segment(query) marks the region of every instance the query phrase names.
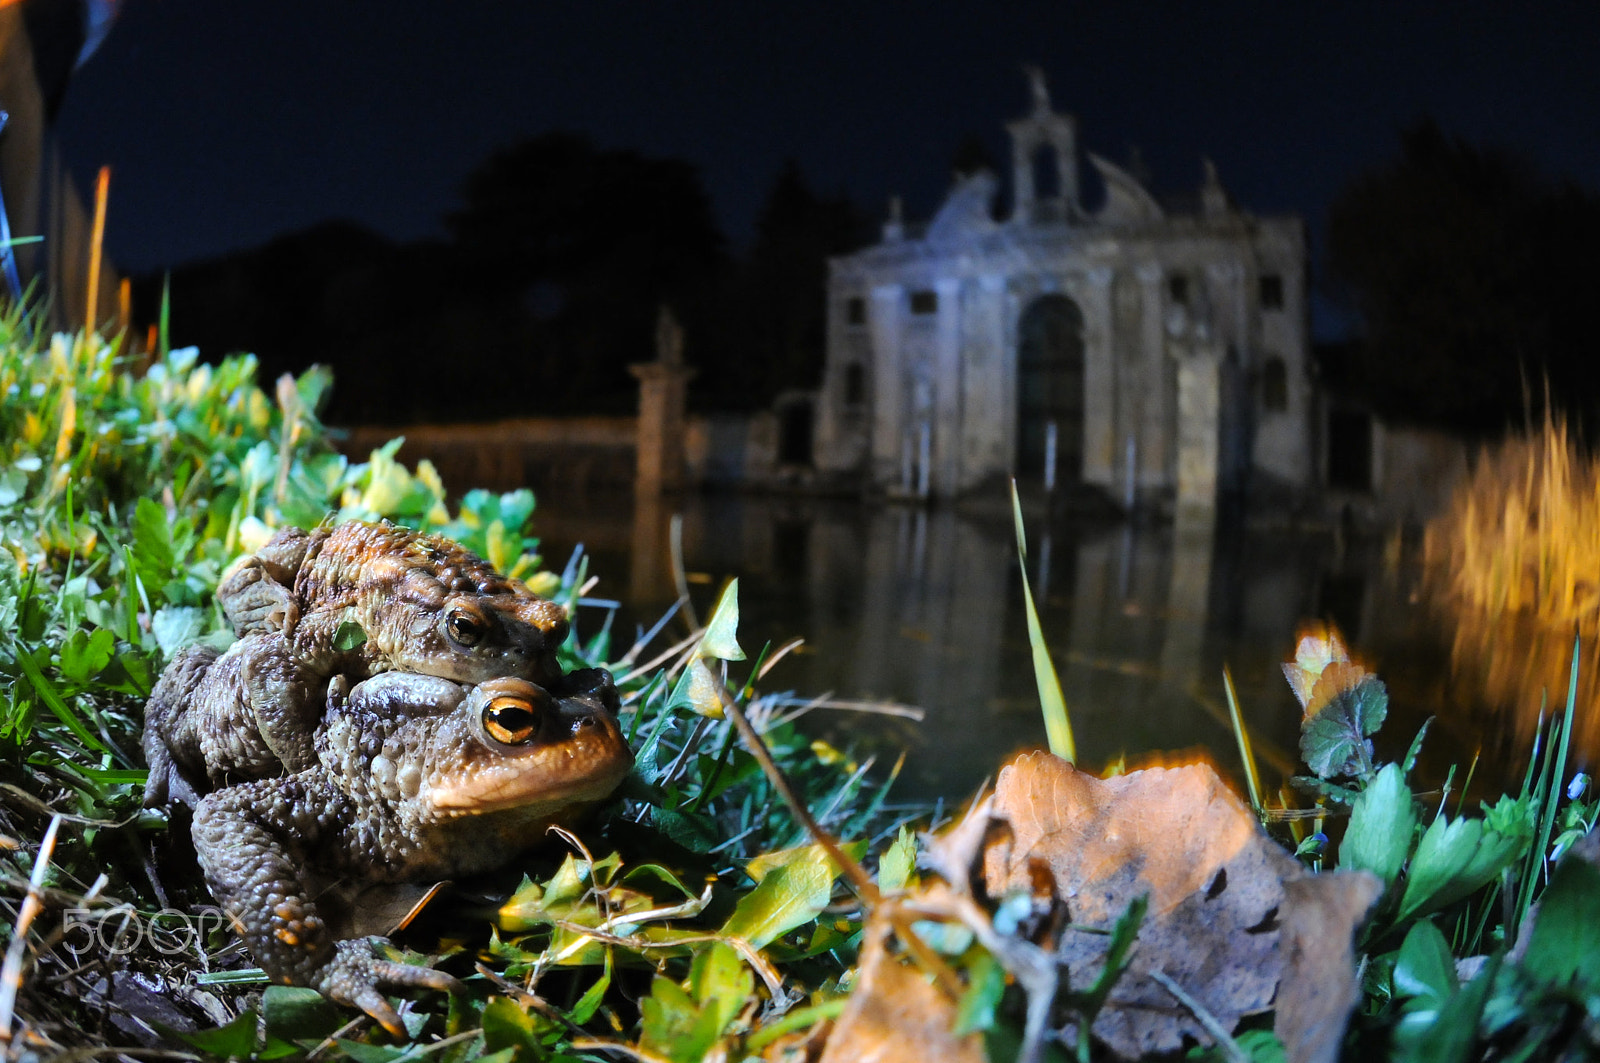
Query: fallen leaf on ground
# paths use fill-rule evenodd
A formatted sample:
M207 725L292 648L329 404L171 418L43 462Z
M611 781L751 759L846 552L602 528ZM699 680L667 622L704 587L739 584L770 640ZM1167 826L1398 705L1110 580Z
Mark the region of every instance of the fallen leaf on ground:
M982 1036L976 1033L958 1037L953 1034L957 1006L916 967L906 964L886 947L891 930L886 913L878 910L868 922L860 967L848 1002L830 1034L819 1063L922 1063L929 1060L954 1063L986 1063Z
M1093 1024L1093 1034L1124 1059L1177 1050L1187 1037L1211 1044L1205 1025L1159 981L1169 978L1225 1029L1232 1030L1242 1017L1271 1009L1281 980L1292 970L1325 980L1321 988L1337 1002L1354 993L1354 970L1349 958L1350 935L1378 887L1355 876L1319 876L1333 885L1286 886L1309 876L1296 860L1265 835L1249 810L1207 765L1152 769L1102 780L1044 752L1022 755L1000 772L991 813L1011 829L990 843L984 854L984 883L992 899L1017 889L1033 891L1041 870L1048 870L1067 919L1057 950L1075 991L1090 989L1104 965L1110 930L1135 898L1148 894L1149 908L1124 972ZM1328 1059L1327 1043L1336 1051L1349 1005L1318 1015L1291 994L1287 1032L1306 1043L1286 1046L1294 1062ZM1321 941L1302 936L1311 929L1322 935ZM1292 927L1286 949L1283 926Z

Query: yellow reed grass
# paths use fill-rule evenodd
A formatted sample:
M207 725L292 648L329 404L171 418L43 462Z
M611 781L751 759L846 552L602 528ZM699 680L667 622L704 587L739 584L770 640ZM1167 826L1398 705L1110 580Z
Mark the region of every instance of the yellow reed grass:
M1580 449L1563 421L1547 418L1541 433L1531 437L1515 437L1483 451L1468 482L1458 489L1445 511L1426 530L1425 555L1441 589L1452 598L1490 614L1525 613L1545 623L1582 623L1600 614L1600 463Z

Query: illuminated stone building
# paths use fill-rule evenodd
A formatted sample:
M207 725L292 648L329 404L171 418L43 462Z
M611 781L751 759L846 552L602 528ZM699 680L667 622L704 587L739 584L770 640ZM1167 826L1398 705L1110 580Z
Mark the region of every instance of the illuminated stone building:
M816 410L815 464L824 474L855 475L890 493L951 497L1015 474L1022 481L1096 485L1120 502L1212 506L1219 490L1304 489L1315 480L1304 230L1297 217L1257 217L1235 207L1208 161L1199 193L1185 209L1157 201L1134 175L1091 153L1086 157L1105 188L1102 203L1088 211L1081 200L1075 118L1053 111L1041 73L1032 70L1032 111L1007 125L1013 146L1011 216L993 217L1000 180L988 170L958 178L931 222L915 228L893 211L880 243L830 262L828 359Z

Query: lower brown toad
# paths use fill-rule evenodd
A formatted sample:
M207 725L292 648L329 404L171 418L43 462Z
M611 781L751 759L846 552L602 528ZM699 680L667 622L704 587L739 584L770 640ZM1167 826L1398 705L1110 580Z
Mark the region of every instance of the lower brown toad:
M435 677L388 671L351 687L338 676L329 684L322 724L316 731L316 765L296 773L219 789L198 802L193 825L194 842L208 884L273 982L314 987L337 1002L358 1006L398 1036L404 1032L379 985L450 988L454 980L440 972L375 957L372 939L351 936L352 919L336 900L356 887L434 880L492 870L535 842L557 817L607 796L630 770L633 758L613 715L617 699L608 675L593 677L586 693L558 699L526 679L495 679L470 687Z

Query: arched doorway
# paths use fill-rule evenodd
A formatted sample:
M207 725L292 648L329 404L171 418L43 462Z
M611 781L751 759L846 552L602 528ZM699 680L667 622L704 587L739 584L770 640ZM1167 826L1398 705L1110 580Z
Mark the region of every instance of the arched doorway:
M1017 420L1017 471L1020 478L1039 481L1045 475L1050 424L1055 424L1055 483L1072 482L1081 478L1083 450L1084 359L1083 316L1077 304L1065 295L1053 294L1035 299L1022 314L1018 329Z

